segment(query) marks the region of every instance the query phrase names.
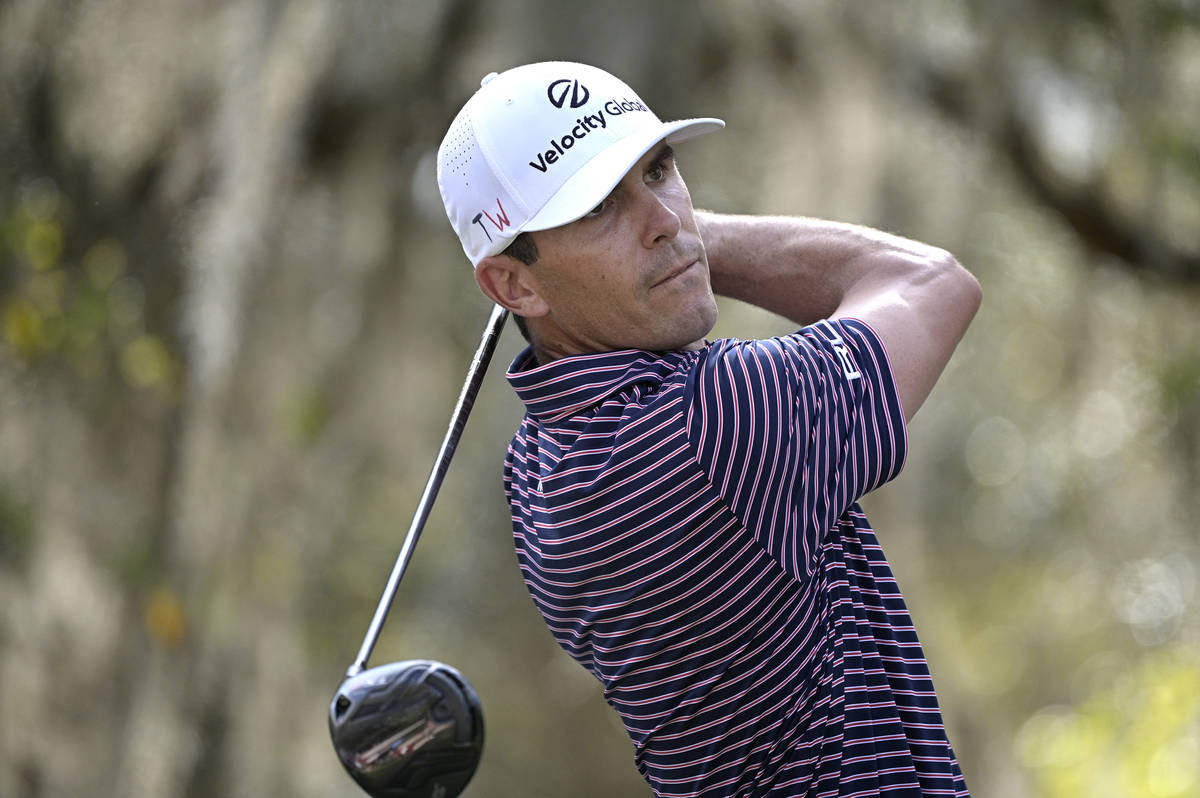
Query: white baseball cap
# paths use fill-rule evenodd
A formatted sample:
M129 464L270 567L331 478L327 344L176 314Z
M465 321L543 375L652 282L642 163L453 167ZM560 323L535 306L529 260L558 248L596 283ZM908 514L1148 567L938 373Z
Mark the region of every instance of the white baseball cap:
M599 68L571 62L547 62L521 66L486 76L451 125L438 150L437 178L447 215L472 265L505 249L520 233L557 227L576 220L598 205L642 156L660 141L677 142L723 128L724 121L706 117L663 123L625 83Z

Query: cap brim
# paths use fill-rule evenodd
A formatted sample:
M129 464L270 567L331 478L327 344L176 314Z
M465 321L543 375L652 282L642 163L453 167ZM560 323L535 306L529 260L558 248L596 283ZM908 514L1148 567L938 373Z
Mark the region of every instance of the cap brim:
M721 129L725 124L722 120L714 118L695 118L663 123L627 137L599 153L573 175L522 227L522 231L539 231L565 225L582 217L602 201L644 155L660 141L678 142Z

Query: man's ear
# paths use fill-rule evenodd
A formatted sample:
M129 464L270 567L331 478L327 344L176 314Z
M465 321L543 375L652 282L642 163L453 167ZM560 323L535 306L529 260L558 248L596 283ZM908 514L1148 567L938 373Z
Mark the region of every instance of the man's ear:
M527 318L545 315L549 308L538 292L536 282L525 265L516 259L502 254L484 257L475 267L475 279L481 290L494 302L506 308L516 314Z

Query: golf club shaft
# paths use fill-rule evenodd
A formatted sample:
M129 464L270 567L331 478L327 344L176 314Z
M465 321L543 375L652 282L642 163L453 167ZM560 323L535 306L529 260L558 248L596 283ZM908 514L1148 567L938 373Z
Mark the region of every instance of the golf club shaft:
M378 638L398 588L434 502L464 428L509 311L497 305L493 309L470 367L436 460L416 510L402 547L355 661L347 670L347 678L364 670Z

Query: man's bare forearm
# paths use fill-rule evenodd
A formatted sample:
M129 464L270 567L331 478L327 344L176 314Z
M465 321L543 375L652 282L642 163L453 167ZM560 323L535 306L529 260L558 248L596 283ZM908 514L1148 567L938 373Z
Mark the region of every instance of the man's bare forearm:
M807 218L736 216L697 212L698 226L706 246L714 292L760 306L804 326L823 318L851 316L863 319L875 328L889 350L906 416L910 418L926 398L982 301L980 285L946 250L865 227Z
M745 216L696 211L708 258L714 292L772 311L802 325L833 316L854 286L875 271L883 269L896 273L930 261L949 260L949 255L940 249L863 226L803 217Z

